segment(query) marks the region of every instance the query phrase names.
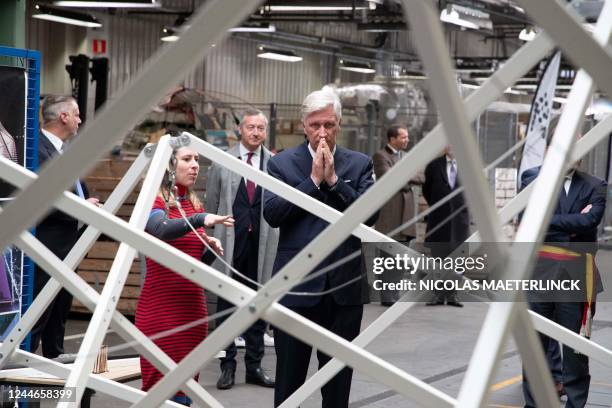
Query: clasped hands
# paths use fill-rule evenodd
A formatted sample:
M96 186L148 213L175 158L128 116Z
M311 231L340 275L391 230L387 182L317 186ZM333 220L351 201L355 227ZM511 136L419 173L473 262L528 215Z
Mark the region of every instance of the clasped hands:
M334 159L331 151L325 139L320 139L312 164L311 177L312 181L318 186L324 181L330 186L336 185L337 179L334 166Z

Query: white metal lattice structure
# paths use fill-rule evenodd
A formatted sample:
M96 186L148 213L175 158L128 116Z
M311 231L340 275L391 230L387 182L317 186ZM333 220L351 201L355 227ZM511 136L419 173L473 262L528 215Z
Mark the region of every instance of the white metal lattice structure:
M517 0L581 69L574 84L538 180L496 214L482 174L482 164L468 123L554 47L552 38L544 33L521 48L504 66L464 102L459 99L439 20L428 0L402 0L417 46L431 81L432 92L445 127L454 130L446 135L439 125L381 180L342 214L201 141L185 133L178 141L208 157L330 222L328 227L260 290L256 292L143 232L143 220L173 147L167 137L162 139L156 149L146 148L101 210L63 190L95 163L95 159L110 148L114 138L105 135L124 134L133 123L151 105L216 42L254 8L258 2L211 0L193 16L191 28L176 42L160 53L131 86L92 121L66 153L52 162L39 177L9 161L0 158L1 177L23 190L0 214L0 248L13 242L51 274L51 280L0 348L0 367L10 361L23 363L67 379L67 386L76 386L79 398L86 386L133 403L135 407L178 406L164 400L182 388L198 405L218 407L222 405L190 378L226 344L260 317L336 358L313 377L283 405L296 406L347 364L420 405L435 407L478 407L487 405L489 390L506 337L512 332L523 358L539 406L546 407L557 405L550 375L537 339L537 329L612 367L612 352L528 311L518 295L514 303L491 303L457 400L362 349L413 304L399 301L351 343L301 317L275 302L351 233L365 241L395 241L361 224L409 179L439 153L448 139L461 163L467 199L480 232L469 240L501 241L500 226L527 206L516 242L531 242L529 254L514 255L500 246L498 256L514 256L501 277L520 278L526 276L549 219L567 163L583 156L612 131L612 116L605 119L573 145L595 82L612 95L612 53L607 47L612 31L612 0L607 0L592 38L580 27L579 18L555 1ZM239 306L231 317L177 365L119 313L114 309L135 249ZM72 370L62 365L15 349L62 285L95 313ZM137 340L137 350L167 375L147 394L88 374L102 336L110 324L127 341ZM91 225L64 261L57 258L25 229L46 213L50 203ZM72 271L101 232L123 243L104 288L99 295ZM112 215L136 183L150 160L152 164L129 224ZM529 196L535 188L540 196L537 205L527 205Z

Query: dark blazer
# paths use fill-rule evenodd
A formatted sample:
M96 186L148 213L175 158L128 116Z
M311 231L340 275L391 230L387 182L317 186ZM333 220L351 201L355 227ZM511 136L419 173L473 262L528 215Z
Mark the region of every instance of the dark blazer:
M337 186L332 192L324 182L319 190L311 179L312 158L306 142L297 147L286 150L271 158L268 164L268 174L342 212L347 208L374 183L372 175L372 162L366 155L337 146L334 158L334 165L338 180ZM273 275L281 269L299 252L330 224L326 221L304 210L270 191L266 190L264 194L264 217L271 226L281 228L277 254L273 269ZM332 293L335 300L339 305L358 305L368 302L367 281L360 256L335 268L327 274L297 286L291 290L302 292L320 292L339 285L361 275L365 278ZM320 264L314 270L318 270L360 249L361 241L352 235L339 246ZM315 306L320 300L319 296L295 296L287 295L280 302L286 306L305 307ZM376 221L377 213L365 223L371 226Z
M569 190L567 195L562 185L559 196L544 242L553 243L568 247L574 251L595 254L598 248L597 239L597 228L605 212L607 189L607 184L604 180L580 171L575 170ZM575 264L540 259L536 265L533 276L542 279L555 279L571 277L580 279L584 278L584 261L580 260ZM527 169L521 176L521 190L537 178L541 167ZM596 287L598 292L604 289L598 271L596 277ZM585 214L580 213L589 203L593 207Z
M36 228L36 235L40 241L44 244L55 254L63 260L79 238L78 221L63 212L56 210L51 210ZM45 135L40 132L39 137L38 151L39 155L39 166L43 166L46 161L52 159L58 152ZM81 183L85 198L89 197L88 191L85 183Z
M552 242L597 243L597 228L605 212L607 184L604 180L580 171L575 170L567 196L562 188L544 242ZM529 184L536 179L541 167L527 169L521 176L521 190ZM593 205L590 211L584 215L579 212L589 204Z
M446 167L447 163L445 154L429 163L425 170L425 181L422 187L423 194L429 206L432 206L456 189L460 187L460 180L457 178L454 189L450 188ZM432 243L448 243L448 250L451 251L466 240L469 234L469 215L467 207L466 207L434 232L426 237L425 242ZM427 216L427 232L428 234L452 214L466 204L465 199L463 194L459 194Z

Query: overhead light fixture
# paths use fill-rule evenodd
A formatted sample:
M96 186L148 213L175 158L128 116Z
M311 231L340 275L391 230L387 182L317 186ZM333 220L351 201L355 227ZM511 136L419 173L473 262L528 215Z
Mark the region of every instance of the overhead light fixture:
M515 89L530 90L536 90L537 88L537 84L517 84L513 85L514 90ZM567 91L571 90L572 86L573 85L557 85L556 84L555 89L559 91Z
M288 62L297 62L302 61L303 58L297 55L291 51L280 50L267 48L260 45L259 49L260 53L257 56L260 58L276 60Z
M377 3L383 3L379 0L330 0L324 1L302 0L269 0L259 9L263 12L321 12L344 11L362 10L375 9Z
M360 31L375 32L392 32L403 31L407 30L406 24L394 22L395 23L387 23L372 22L368 23L358 23L356 28Z
M370 64L366 63L351 62L342 60L339 60L340 64L339 69L343 70L361 73L368 74L374 73L377 71L371 67Z
M79 1L67 0L59 0L52 3L57 6L68 7L95 8L160 8L162 4L155 0L134 0L130 1L118 0L114 1L112 0L102 1L90 0L92 1L83 0Z
M85 27L94 28L102 27L102 24L93 16L89 14L58 9L37 3L35 6L36 13L32 15L32 18L49 21Z
M227 30L230 32L276 32L276 26L271 24L265 23L261 24L247 24Z
M382 6L383 4L383 0L367 0L368 4L368 8L371 10L376 10L376 9L378 5Z
M528 93L524 91L516 90L511 87L509 87L503 92L506 94L523 95L527 95Z
M476 29L485 29L490 31L494 28L492 22L488 13L475 9L454 4L451 4L441 11L440 20L444 22L460 26L465 28Z
M162 34L161 41L168 42L173 42L178 40L180 36L178 30L172 27L163 27L162 30Z
M537 33L536 29L533 27L530 26L523 28L519 34L518 38L523 41L531 41L536 38Z
M268 6L264 6L264 11L281 12L283 11L288 12L298 12L321 11L352 11L353 9L358 10L364 10L369 9L369 6L355 6L354 8L351 6L309 6L287 5L270 5Z

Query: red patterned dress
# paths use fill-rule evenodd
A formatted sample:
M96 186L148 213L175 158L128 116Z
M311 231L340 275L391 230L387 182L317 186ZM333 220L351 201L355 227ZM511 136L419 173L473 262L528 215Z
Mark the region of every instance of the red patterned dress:
M150 337L160 332L172 329L207 316L206 301L203 288L169 269L148 258L146 262L147 273L136 310L136 326L146 335ZM174 360L178 363L201 342L206 338L208 331L208 323L203 323L176 333L154 340L155 344ZM168 241L170 245L195 258L200 260L204 250L204 245L191 230L180 238ZM140 360L142 376L142 391L148 391L164 376L148 361L141 356ZM179 198L181 206L188 217L203 210L195 210L189 200ZM174 206L169 208L168 219L181 218L178 208ZM153 209L165 209L165 202L159 197L154 201ZM198 232L204 233L204 229L199 227ZM185 395L180 392L176 395Z

